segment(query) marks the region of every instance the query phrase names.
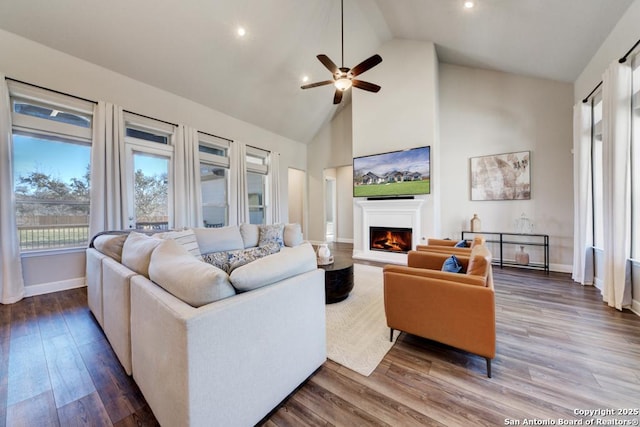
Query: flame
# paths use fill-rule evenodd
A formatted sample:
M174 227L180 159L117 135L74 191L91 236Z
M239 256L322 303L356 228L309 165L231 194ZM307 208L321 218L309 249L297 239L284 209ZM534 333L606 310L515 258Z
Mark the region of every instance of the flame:
M383 250L393 252L408 252L411 248L411 231L395 231L386 230L382 231L371 231L371 241L370 243L371 249Z

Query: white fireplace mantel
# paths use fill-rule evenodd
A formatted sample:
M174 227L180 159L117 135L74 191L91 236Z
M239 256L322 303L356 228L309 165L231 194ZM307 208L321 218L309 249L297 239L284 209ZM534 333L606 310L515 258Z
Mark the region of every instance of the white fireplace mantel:
M412 245L412 249L416 249L416 243L421 235L421 207L424 202L424 199L386 199L382 200L356 200L356 204L362 209L362 228L361 237L362 241L359 249L354 249L353 258L358 259L398 264L407 264L407 254L370 250L370 238L369 227L386 227L411 228L413 237Z

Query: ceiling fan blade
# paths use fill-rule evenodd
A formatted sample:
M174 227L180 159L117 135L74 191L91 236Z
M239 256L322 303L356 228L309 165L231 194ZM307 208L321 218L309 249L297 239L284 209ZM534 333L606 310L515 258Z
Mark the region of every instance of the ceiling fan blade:
M375 84L360 80L354 80L356 79L352 80L352 85L357 88L372 92L378 92L381 88L380 86Z
M379 54L375 54L354 67L350 70L351 75L355 77L356 76L363 73L368 70L374 67L383 61Z
M334 83L334 80L327 80L325 81L317 82L308 84L301 86L301 89L307 89L330 84Z
M339 69L335 63L327 56L323 54L321 54L317 55L317 57L320 62L333 74L338 73Z
M341 102L343 94L343 91L339 89L336 89L334 97L333 104L338 104Z

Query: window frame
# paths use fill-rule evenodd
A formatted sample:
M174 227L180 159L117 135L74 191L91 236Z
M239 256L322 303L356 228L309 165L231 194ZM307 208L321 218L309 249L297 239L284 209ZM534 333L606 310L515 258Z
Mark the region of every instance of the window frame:
M231 180L230 173L231 173L229 152L230 148L230 141L222 138L200 132L198 132L199 168L203 165L216 167L226 169L225 176L225 204L204 202L202 180L202 173L199 174L201 180L200 185L201 199L199 208L201 211L204 227L204 207L222 207L225 209L224 220L224 226L228 226L230 214ZM205 147L223 151L225 155L223 156L204 151L200 151L200 147Z
M76 144L90 148L93 141L93 108L95 103L16 81L6 80L9 91L12 123L11 134L39 138L48 142L58 142L66 144ZM88 120L89 126L85 127L60 121L48 119L18 112L15 107L16 103L23 103L84 117ZM87 233L87 241L77 246L72 246L45 248L20 248L21 256L26 257L42 256L48 254L58 254L79 252L85 250L90 238ZM87 202L89 213L91 209L90 198ZM89 153L89 166L91 169L91 154ZM10 161L13 165L15 159L12 155ZM13 182L13 189L15 198L15 182ZM13 214L17 217L17 211ZM89 227L87 222L87 232Z

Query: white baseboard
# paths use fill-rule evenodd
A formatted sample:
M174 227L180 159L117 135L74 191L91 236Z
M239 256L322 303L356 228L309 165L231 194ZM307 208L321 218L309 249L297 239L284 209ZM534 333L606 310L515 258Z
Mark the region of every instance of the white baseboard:
M595 279L594 277L594 286L599 289L602 294L604 284L602 279L596 277Z
M66 290L78 288L86 286L86 281L84 276L79 278L69 279L68 280L25 286L24 296L27 297L51 293Z
M337 238L337 240L336 241L340 243L349 243L353 244L354 242L353 238Z
M565 273L572 273L573 267L572 269L572 265L558 264L550 264L549 267L550 271Z

